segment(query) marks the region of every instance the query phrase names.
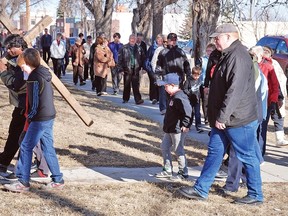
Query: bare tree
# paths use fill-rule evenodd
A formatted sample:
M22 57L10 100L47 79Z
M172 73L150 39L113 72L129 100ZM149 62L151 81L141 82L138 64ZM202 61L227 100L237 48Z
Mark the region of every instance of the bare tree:
M177 2L179 0L137 0L137 8L133 10L133 17L132 24L131 29L132 27L132 32L142 32L144 36L144 38L150 38L150 28L152 22L152 38L155 38L157 34L158 34L162 33L163 27L163 11L165 7L172 4Z
M209 35L215 30L220 12L220 4L219 0L194 0L192 6L192 37L194 44L194 58L196 62L203 54L206 46L209 41Z
M109 39L110 37L111 31L112 17L114 2L114 0L83 0L83 2L86 8L90 11L94 18L95 22L95 31L98 32L105 32L107 35Z

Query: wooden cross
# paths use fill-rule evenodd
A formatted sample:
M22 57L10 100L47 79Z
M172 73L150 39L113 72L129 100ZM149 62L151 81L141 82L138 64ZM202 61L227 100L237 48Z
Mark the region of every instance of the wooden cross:
M50 68L42 58L41 60L41 64L47 68L48 68L50 72L52 75L52 82L54 86L57 90L70 106L78 116L87 126L91 126L93 123L93 121L86 111L85 111L72 95ZM30 47L33 39L42 32L42 30L52 22L52 18L46 15L43 19L36 24L24 37L24 39ZM20 33L18 29L16 28L8 17L4 10L0 11L0 21L9 32L14 34L18 34Z

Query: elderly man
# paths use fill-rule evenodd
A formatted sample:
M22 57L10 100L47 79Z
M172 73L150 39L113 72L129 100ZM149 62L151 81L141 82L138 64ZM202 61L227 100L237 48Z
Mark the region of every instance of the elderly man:
M124 74L124 84L123 99L123 103L128 103L129 99L130 99L131 85L133 90L134 98L136 104L139 105L144 103L144 100L142 100L141 95L139 90L140 86L140 73L139 75L140 70L143 66L145 58L145 55L143 49L139 46L136 45L136 36L133 34L129 36L129 43L124 45L119 51L118 58L118 62L117 66L120 73Z
M239 34L235 26L231 24L221 24L210 37L214 38L218 50L222 52L221 58L216 66L215 71L211 80L210 91L208 101L208 119L212 129L208 149L208 154L206 159L200 176L197 180L193 187L184 187L179 189L179 192L186 197L193 199L204 200L208 197L209 190L220 167L225 150L229 143L233 145L237 158L243 163L247 176L247 182L248 192L246 196L235 200L234 203L241 204L260 204L263 202L262 185L260 170L260 163L256 156L255 147L257 140L256 134L257 120L257 105L255 89L255 82L252 59L246 49L239 40Z

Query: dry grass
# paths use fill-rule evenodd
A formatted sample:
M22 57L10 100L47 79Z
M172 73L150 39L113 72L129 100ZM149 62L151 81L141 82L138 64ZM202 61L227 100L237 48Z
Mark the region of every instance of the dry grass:
M64 191L48 192L38 190L39 185L33 182L31 192L24 194L16 194L0 190L0 201L1 215L136 215L243 215L287 215L288 209L286 204L288 200L287 195L288 191L287 184L271 183L263 185L266 201L261 207L241 207L230 204L232 197L224 198L216 195L214 186L207 202L200 202L179 198L175 190L182 185L165 183L157 184L142 182L143 183L99 184L80 184L67 183ZM61 167L89 166L138 167L161 166L162 162L160 144L163 132L159 124L151 121L133 111L116 106L111 103L82 92L69 88L72 93L94 120L94 124L89 128L84 125L59 94L55 91L55 101L57 112L54 130L55 144ZM0 83L0 125L0 148L3 148L7 137L7 133L13 107L9 105L6 88ZM202 144L188 139L186 147L188 166L201 165L206 154L206 148ZM239 198L245 194L245 189L236 194ZM268 140L272 137L270 131Z

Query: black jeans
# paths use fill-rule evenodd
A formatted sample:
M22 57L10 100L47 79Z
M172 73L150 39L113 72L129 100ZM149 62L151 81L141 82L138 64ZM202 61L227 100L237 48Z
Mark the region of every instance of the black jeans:
M137 73L135 70L131 70L130 73L124 73L124 83L123 100L125 101L129 101L130 97L131 90L131 86L132 84L132 88L135 102L137 102L141 100L141 96L139 88L140 88L140 81L139 70Z
M159 101L159 94L158 87L159 86L155 85L154 73L152 72L147 72L149 79L149 97L150 101L154 100L154 99L158 101Z
M18 141L21 134L23 130L26 118L25 119L24 113L24 109L15 107L13 112L12 115L12 119L10 123L8 134L8 137L5 145L4 150L0 155L0 164L7 166L10 164L15 155L19 148L19 144Z
M50 47L44 47L42 48L43 52L43 60L48 64L50 57L51 53L50 52Z
M54 73L55 73L58 78L61 78L61 71L63 62L63 58L61 59L52 58L53 66Z
M94 85L96 88L96 93L106 92L106 88L108 86L106 85L107 81L107 76L104 78L97 76L96 75L94 81Z

